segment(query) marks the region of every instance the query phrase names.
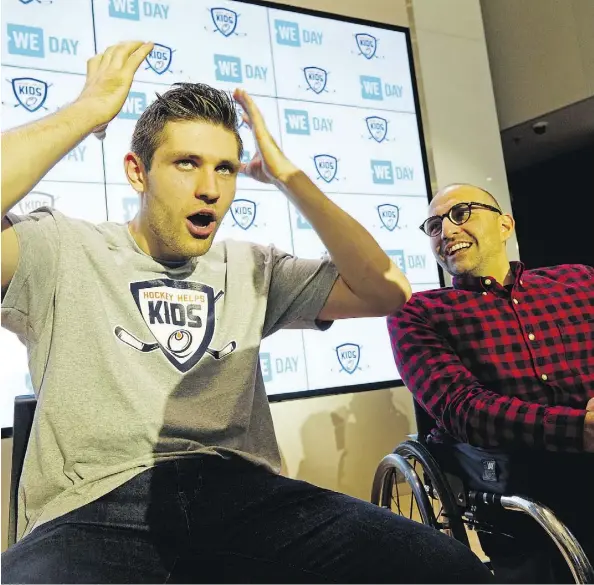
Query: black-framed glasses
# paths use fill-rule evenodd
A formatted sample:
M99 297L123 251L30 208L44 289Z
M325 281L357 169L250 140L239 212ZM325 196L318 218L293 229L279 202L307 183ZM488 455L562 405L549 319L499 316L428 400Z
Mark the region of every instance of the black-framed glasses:
M473 207L489 210L502 215L502 211L492 206L486 204L475 202L465 202L456 204L446 214L433 216L425 220L419 227L424 233L430 237L435 237L441 234L443 220L446 216L450 221L456 225L461 225L468 221L471 215Z

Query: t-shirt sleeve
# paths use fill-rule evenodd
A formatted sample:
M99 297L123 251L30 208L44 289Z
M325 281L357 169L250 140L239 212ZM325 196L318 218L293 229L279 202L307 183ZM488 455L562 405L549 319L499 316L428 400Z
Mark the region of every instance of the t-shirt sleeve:
M59 232L55 218L50 210L41 208L23 217L9 213L6 217L14 227L19 247L19 258L16 271L9 285L3 295L1 308L2 326L19 336L26 343L36 343L50 315L56 288L60 243Z
M338 271L329 258L325 258L321 260L299 258L271 247L271 258L272 268L267 307L263 331L263 338L282 328L301 329L313 329L326 330L332 325L332 321L319 321L317 317L324 306L338 276Z

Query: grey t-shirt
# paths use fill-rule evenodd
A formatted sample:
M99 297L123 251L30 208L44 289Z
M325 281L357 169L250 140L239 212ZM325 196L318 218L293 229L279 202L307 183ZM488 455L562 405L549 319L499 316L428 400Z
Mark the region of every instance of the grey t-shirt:
M43 523L95 500L159 461L205 452L220 456L233 452L278 472L280 459L259 362L260 339L282 328L327 328L330 324L315 321L338 275L335 267L328 261L298 259L277 249L231 240L216 243L207 254L178 265L164 265L139 250L126 225L108 222L97 225L68 218L55 210L43 209L24 217L11 216L21 248L18 268L2 302L2 325L17 334L27 346L30 372L38 403L20 485L18 529L19 538Z

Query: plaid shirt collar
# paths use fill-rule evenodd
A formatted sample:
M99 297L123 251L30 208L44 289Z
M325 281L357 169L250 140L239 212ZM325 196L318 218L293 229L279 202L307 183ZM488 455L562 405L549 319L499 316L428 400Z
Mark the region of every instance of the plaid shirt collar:
M458 276L453 276L452 283L454 289L460 290L479 291L477 292L499 290L503 292L506 290L502 284L497 282L495 278L491 276L485 276L477 277L466 274ZM517 288L522 284L521 277L524 271L525 267L523 263L518 261L513 261L509 264L514 277L514 284L513 288Z

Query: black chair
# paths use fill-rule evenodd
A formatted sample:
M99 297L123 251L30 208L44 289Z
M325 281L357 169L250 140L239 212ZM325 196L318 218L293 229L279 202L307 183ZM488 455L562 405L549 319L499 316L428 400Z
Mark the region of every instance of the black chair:
M18 493L19 483L24 461L37 403L36 399L34 395L22 395L16 397L14 405L13 440L9 513L8 546L12 546L16 542L17 526L17 515Z
M579 543L568 529L553 513L549 508L531 498L519 494L497 493L484 486L469 488L470 480L461 467L448 464L452 457L446 457L457 447L432 444L428 437L435 424L426 411L414 400L414 406L418 432L399 444L394 451L383 458L375 473L372 487L371 502L405 516L408 508L408 517L433 527L469 546L466 528L491 532L497 531L496 526L486 524L483 519L487 508L498 507L527 514L544 529L561 552L571 571L576 583L594 583L594 570ZM408 484L411 494L401 495L399 491L399 483L403 480ZM413 500L419 513L413 516Z

